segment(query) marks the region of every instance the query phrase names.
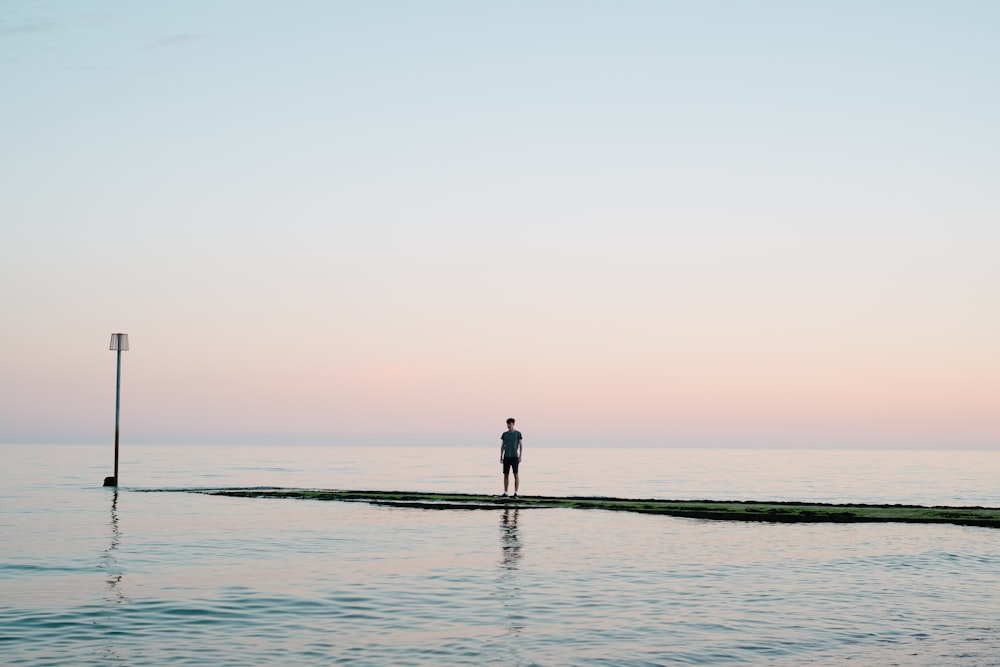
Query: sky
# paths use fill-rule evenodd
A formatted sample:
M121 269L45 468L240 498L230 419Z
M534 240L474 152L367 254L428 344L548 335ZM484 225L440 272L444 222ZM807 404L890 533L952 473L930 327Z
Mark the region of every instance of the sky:
M113 440L116 354L108 350L111 332L128 332L131 350L122 354L121 432L123 444L359 444L497 446L506 417L516 417L527 446L977 448L1000 446L1000 282L1000 2L982 1L517 1L89 2L4 0L0 10L0 443L99 443Z

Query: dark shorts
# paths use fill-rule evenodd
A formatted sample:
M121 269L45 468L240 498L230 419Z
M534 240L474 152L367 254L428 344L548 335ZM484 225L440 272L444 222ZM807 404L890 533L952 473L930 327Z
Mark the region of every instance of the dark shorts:
M519 467L519 461L517 457L509 458L505 457L503 460L503 474L507 475L511 469L514 473L517 476Z

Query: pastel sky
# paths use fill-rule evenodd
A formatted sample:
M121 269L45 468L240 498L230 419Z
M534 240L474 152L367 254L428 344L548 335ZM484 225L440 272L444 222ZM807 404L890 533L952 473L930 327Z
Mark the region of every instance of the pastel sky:
M496 445L506 417L515 416L529 446L993 447L1000 438L1000 2L984 1L511 1L72 2L7 0L0 8L0 442L107 442L114 437L115 354L107 350L111 332L128 332L132 349L122 356L122 439L130 443L303 443Z

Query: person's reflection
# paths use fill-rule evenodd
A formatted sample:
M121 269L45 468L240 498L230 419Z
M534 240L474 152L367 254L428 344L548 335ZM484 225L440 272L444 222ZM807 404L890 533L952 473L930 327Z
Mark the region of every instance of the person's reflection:
M516 570L521 556L521 545L519 540L517 527L518 517L518 508L512 509L508 507L503 510L501 521L501 541L502 555L501 568L508 570Z
M508 507L502 511L500 523L501 551L501 559L499 565L499 580L502 598L501 602L506 612L507 617L506 633L510 635L518 635L523 629L520 589L517 573L522 555L522 546L518 532L518 509ZM519 659L514 662L519 663Z

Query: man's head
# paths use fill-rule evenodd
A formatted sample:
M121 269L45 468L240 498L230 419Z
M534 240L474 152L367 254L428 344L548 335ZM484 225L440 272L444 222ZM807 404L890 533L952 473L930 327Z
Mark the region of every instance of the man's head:
M506 420L506 424L508 428L509 429L513 429L515 423L515 419L513 418L509 418Z

